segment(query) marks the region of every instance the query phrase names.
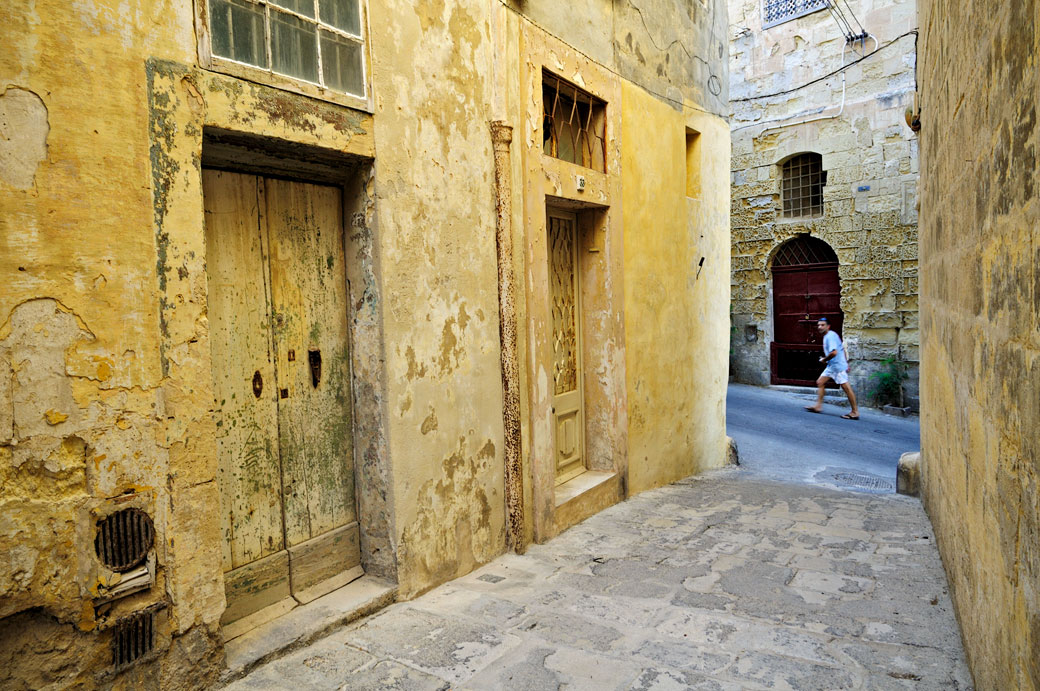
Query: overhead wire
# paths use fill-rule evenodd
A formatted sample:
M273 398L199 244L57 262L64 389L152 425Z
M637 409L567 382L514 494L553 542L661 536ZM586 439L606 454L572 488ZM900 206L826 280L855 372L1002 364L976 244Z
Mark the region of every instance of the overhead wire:
M830 14L835 20L839 27L839 29L843 36L848 40L848 37L851 36L852 31L851 27L844 20L844 18L835 4L829 0L825 3Z
M867 33L863 25L859 21L854 13L850 4L849 5L849 0L833 0L836 2L844 2L846 8L849 14L853 19L856 23L860 30L860 34L862 35Z
M792 88L772 93L746 97L730 99L730 102L746 102L774 97L789 94L825 80L848 69L853 66L873 56L889 47L905 37L912 35L916 36L918 33L918 29L913 29L902 34L881 45L873 51L828 73Z

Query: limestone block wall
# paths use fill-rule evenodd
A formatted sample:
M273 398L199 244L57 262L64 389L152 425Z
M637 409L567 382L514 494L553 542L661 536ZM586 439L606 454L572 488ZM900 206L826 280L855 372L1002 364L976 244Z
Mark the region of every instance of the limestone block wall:
M1040 203L1037 170L1037 95L1040 91L1040 3L1030 0L1012 3L927 0L921 3L922 192L921 207L921 416L923 493L949 579L969 661L978 689L1040 689L1040 439L1037 422L1040 415Z
M838 256L845 338L853 361L851 383L861 395L871 390L870 374L878 370L882 359L893 356L909 364L910 377L905 386L905 405L916 405L918 348L917 189L919 175L917 138L905 123L904 110L914 104L916 50L915 45L916 0L855 0L851 6L867 31L879 40L848 46L833 17L824 10L763 30L760 0L732 0L730 7L732 135L732 310L731 369L739 381L762 385L770 383L770 343L774 337L771 262L780 244L806 232L827 242ZM803 220L782 218L780 163L803 151L821 154L826 178L823 217ZM844 100L842 76L838 73L805 88L801 86L841 68L843 61L850 63L875 49L880 52L844 70Z

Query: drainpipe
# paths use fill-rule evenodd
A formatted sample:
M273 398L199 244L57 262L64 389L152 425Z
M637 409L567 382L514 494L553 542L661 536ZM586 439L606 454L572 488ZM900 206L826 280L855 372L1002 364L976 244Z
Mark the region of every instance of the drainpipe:
M504 472L508 546L517 553L525 552L524 533L523 478L522 472L520 406L516 303L513 263L511 222L512 218L510 148L513 128L501 120L490 123L494 155L496 199L496 232L501 353L501 373L503 386Z

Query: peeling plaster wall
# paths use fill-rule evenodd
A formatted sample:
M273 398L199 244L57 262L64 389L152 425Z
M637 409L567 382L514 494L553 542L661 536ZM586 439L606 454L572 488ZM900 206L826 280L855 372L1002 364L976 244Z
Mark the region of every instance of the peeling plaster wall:
M659 329L660 338L721 351L719 318L727 299L723 258L710 259L689 293L664 302L622 288L642 277L625 269L622 117L644 118L680 133L685 125L716 133L708 160L721 186L728 142L719 129L726 96L710 79L725 73L725 61L708 48L725 23L725 9L699 0L684 4L676 25L673 3L645 0L638 5L589 0L580 5L530 0L512 8L498 2L369 0L372 114L199 68L194 7L188 0L13 1L0 6L0 290L0 550L11 558L0 579L0 686L26 689L46 686L203 688L212 684L223 663L221 547L201 173L208 132L233 132L258 144L332 156L344 163L355 424L355 455L363 564L367 572L396 582L406 598L485 563L505 550L503 446L495 227L494 164L488 121L503 119L515 126L512 167L516 269L525 294L542 295L548 286L527 261L528 233L543 234L546 195L561 197L574 176L566 163L541 164L541 66L589 76L588 87L611 102L612 169L589 183L613 209L585 218L590 242L609 237L603 265L586 277L588 290L606 306L588 359L595 364L602 415L596 419L598 462L617 470L615 483L586 508L592 512L623 496L628 447L625 328L648 329L644 316L624 317L628 305L676 310L717 333ZM685 355L669 368L697 381L679 408L656 407L636 429L647 458L638 473L640 490L708 466L715 444L721 461L723 387ZM120 505L140 506L155 518L156 584L108 608L94 606L102 578L93 553L93 525L98 516ZM110 623L146 605L160 605L156 655L117 675L110 673ZM523 397L525 478L531 479L551 439L533 418L546 412L534 394ZM669 231L697 237L696 252L717 252L692 215L718 228L727 206L719 201L669 219ZM521 300L518 311L524 392L545 391L534 364L531 305ZM626 155L636 173L678 160L672 148L639 144ZM633 223L657 205L687 202L634 184ZM668 264L662 286L688 288L692 267ZM671 391L672 382L641 374L640 397ZM536 494L526 487L527 538L534 536ZM680 445L658 445L647 440L689 428ZM633 254L633 270L649 267Z
M1040 294L1040 194L1037 171L1037 95L1040 91L1040 2L960 2L925 0L921 7L922 161L921 248L922 395L921 416L923 494L947 572L975 685L981 689L1040 689Z
M841 67L845 41L834 19L824 10L762 30L761 0L730 0L730 78L733 115L732 210L733 371L739 381L761 385L770 384L770 344L773 332L771 260L780 244L805 232L825 240L839 258L844 335L852 361L851 383L865 403L872 386L870 378L885 357L897 356L910 365L910 379L905 383L906 405L917 405L918 320L917 231L918 140L905 123L904 111L914 105L915 36L900 36L916 27L916 0L855 0L855 15L882 45L895 41L876 55L846 70L846 99L843 111L840 74L805 88L767 98L743 99L786 91ZM792 155L809 151L822 154L826 180L823 218L800 220L781 217L781 163ZM840 113L840 117L799 125L803 120Z
M725 356L729 230L728 207L729 132L724 120L728 65L723 38L728 19L724 2L518 2L520 30L520 114L514 140L523 145L515 165L522 165L524 217L514 222L526 291L521 348L525 362L524 462L532 487L533 536L540 540L552 536L577 516L595 512L618 499L606 490L575 512L555 507L552 420L545 208L548 204L577 211L583 239L597 254L582 253L585 267L584 301L586 437L589 467L620 473L623 497L720 464L724 458ZM575 83L606 102L607 163L605 175L543 156L539 90L543 68ZM703 132L704 196L694 201L685 197L685 127ZM611 26L612 43L590 34L588 26ZM586 190L576 193L573 180L579 173L586 178ZM707 260L698 277L700 256Z
M626 83L622 91L622 162L623 178L626 362L629 432L629 493L637 493L725 463L725 403L728 290L724 289L729 273L728 167L728 127L723 120L695 111L679 110ZM701 159L695 162L702 181L699 197L686 197L686 127L701 133Z
M489 128L491 39L486 3L386 1L370 2L371 15L394 19L372 23L372 44L396 48L373 51L377 160L375 170L376 209L381 245L390 417L390 454L394 461L393 481L400 569L399 590L406 597L466 572L503 552L505 543L496 253L495 246L494 167Z
M216 659L192 669L198 658L183 657L180 668L162 661L111 679L106 622L121 613L159 600L182 579L169 567L175 550L196 541L206 530L184 514L211 501L205 483L171 491L171 432L158 352L160 339L144 58L153 51L185 55L192 47L191 9L167 3L15 2L0 7L0 185L0 421L0 551L9 558L0 574L0 685L9 688L80 685L155 686L174 673L183 685L204 684L216 669ZM155 551L159 567L154 588L97 611L91 605L103 578L93 554L93 521L111 507L113 498L148 510L162 539ZM158 614L160 646L169 647L172 635L204 641L201 658L219 648L215 626L223 598L219 591L194 602L207 616L170 608Z
M206 307L205 252L199 166L204 126L250 132L372 158L371 117L197 69L191 2L88 2L12 2L0 6L0 41L11 49L0 52L0 209L0 479L0 550L11 558L0 573L0 685L9 688L84 686L199 688L211 685L224 660L218 622L224 607L212 397ZM108 606L93 606L104 576L93 554L93 524L98 516L124 504L143 508L155 519L157 572L154 587ZM157 653L142 664L113 677L108 626L122 614L165 602L157 617ZM365 215L363 175L349 244L359 255L352 275L358 330L375 328L366 308L373 302L371 250L364 250L372 221ZM377 436L360 428L356 440L369 468L382 453ZM382 355L361 349L358 357L378 370ZM384 378L354 367L361 383ZM384 553L392 560L389 532L383 528ZM381 392L358 386L377 402ZM387 515L377 505L370 515Z

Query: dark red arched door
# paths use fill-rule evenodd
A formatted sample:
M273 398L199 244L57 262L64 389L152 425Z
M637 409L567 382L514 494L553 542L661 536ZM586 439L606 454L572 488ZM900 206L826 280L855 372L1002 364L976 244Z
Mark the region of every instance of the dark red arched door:
M821 338L816 329L817 319L826 316L835 331L841 334L843 317L840 307L840 288L837 256L826 242L806 235L794 239L781 246L774 259L772 268L773 288L774 339L771 345L771 383L776 384L813 385L823 368L818 359L822 353Z

